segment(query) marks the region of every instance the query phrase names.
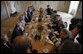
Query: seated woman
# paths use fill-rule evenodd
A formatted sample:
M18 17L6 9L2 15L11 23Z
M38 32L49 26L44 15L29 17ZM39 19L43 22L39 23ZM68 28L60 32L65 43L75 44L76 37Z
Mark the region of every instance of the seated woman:
M19 22L15 27L12 34L11 42L13 42L13 39L17 36L23 35L25 32L24 28Z
M11 45L7 36L8 35L2 35L1 38L1 53L12 53L12 45Z
M56 18L57 12L58 11L53 11L53 15L52 13L51 18Z
M56 11L53 11L53 14L51 16L52 21L55 22L56 21L56 17L57 13Z
M50 30L51 30L48 37L52 41L56 47L58 47L58 44L60 44L60 42L61 40L59 38L56 37L56 35L55 35L54 30L51 28ZM59 42L59 43L58 43Z
M76 25L78 23L82 21L82 19L76 18L72 18L71 20L71 24L69 25L69 29L71 32Z

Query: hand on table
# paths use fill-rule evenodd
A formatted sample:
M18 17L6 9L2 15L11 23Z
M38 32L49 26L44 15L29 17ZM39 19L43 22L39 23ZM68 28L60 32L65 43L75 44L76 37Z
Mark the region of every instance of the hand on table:
M24 27L21 27L22 32L24 29Z
M53 32L58 35L59 35L58 31Z

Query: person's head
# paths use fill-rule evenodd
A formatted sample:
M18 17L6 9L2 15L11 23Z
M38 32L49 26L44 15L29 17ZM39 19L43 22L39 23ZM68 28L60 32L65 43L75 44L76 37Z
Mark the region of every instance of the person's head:
M74 41L69 40L65 40L58 49L59 52L57 53L82 53L82 46L78 44L73 42Z
M17 53L26 53L27 49L29 48L30 42L29 38L26 36L17 36L14 40L14 52Z
M50 5L47 5L47 8L50 8Z
M18 29L20 29L24 28L22 24L23 23L18 22L20 23L16 23L18 24L16 25Z
M56 15L57 13L56 9L54 12L53 10L53 14Z
M30 12L32 11L31 6L28 7L28 8L29 13Z
M25 19L23 16L24 16L24 12L19 18L19 21L21 21Z
M61 15L56 15L56 20L58 21L60 16Z
M67 28L68 25L67 22L64 22L65 29L66 28Z
M31 53L38 53L38 52L35 48L34 51L33 49Z
M6 34L2 34L1 39L3 42L8 42L9 41L7 35Z
M63 21L58 21L58 26L62 27L63 25Z
M51 29L51 33L55 32L53 31L55 30L51 28L50 31Z
M66 29L61 29L60 36L62 38L70 37L69 36L69 31Z
M32 8L34 8L33 4L31 7Z

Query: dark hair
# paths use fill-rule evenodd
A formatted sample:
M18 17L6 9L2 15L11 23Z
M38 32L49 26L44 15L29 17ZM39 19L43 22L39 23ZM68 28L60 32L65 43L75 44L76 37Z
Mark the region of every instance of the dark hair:
M74 41L69 40L65 40L61 46L59 53L82 53L82 46L78 44L73 42Z
M57 15L55 16L59 16L61 15Z
M35 48L34 51L33 49L31 53L38 53L38 52Z
M50 5L47 5L48 8Z
M55 11L52 12L57 13L56 9Z
M81 21L82 21L82 19L76 18L72 18L71 20L71 24L75 25Z
M12 49L14 49L14 53L26 53L27 48L29 48L30 42L30 40L25 36L17 36L14 40L14 46L13 44L14 48Z

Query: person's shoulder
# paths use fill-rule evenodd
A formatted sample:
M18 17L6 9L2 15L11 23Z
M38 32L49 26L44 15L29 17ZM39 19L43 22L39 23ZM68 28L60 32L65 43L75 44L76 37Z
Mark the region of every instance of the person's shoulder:
M48 9L49 8L45 9L48 10Z

